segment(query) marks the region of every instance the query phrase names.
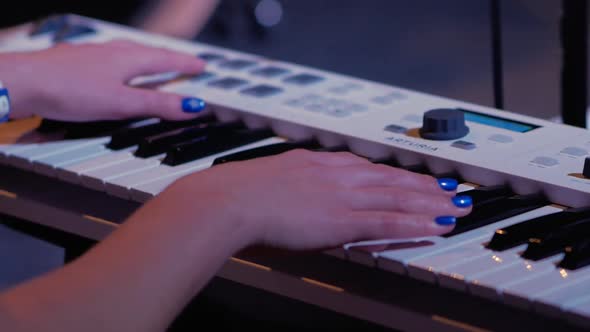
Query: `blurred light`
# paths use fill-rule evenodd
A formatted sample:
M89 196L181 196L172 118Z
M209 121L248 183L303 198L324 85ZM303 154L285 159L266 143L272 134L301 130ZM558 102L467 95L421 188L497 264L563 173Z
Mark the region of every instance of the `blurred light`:
M254 11L257 22L261 25L267 27L271 27L277 25L281 21L283 13L283 9L281 3L276 0L261 0L256 6Z

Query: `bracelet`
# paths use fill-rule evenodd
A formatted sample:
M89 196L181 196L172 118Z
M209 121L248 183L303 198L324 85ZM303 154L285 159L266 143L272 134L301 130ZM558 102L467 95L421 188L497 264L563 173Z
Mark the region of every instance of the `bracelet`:
M11 110L10 100L8 92L8 89L4 87L1 81L0 82L0 123L2 123L8 121L10 112Z

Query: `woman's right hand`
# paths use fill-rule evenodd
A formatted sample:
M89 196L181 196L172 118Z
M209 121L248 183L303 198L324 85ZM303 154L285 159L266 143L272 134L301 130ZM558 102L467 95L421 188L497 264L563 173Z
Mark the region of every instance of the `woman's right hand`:
M295 150L280 155L221 165L191 175L175 183L170 189L168 195L174 195L186 204L176 204L176 208L197 215L191 208L190 198L199 200L199 205L223 211L224 218L236 223L236 229L242 230L240 247L256 243L301 250L325 248L360 240L438 235L452 231L454 219L467 214L471 211L471 199L466 196L455 196L456 185L443 191L438 180L430 176L418 174L384 165L373 164L366 159L349 153L330 153Z

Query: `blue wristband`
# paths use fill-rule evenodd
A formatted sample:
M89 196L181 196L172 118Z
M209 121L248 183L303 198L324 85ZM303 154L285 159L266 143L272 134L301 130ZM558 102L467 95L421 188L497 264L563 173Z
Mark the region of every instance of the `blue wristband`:
M10 98L9 99L8 89L4 88L1 82L0 83L0 123L2 123L8 121L10 112L11 111Z

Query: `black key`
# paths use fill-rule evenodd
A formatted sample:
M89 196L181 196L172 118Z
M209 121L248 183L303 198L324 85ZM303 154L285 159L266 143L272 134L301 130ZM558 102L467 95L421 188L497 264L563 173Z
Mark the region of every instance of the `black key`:
M527 248L522 255L523 258L534 260L540 260L562 252L566 247L574 245L589 238L590 238L590 219L586 219L585 221L571 225L572 224L567 224L553 232L541 237L534 237L529 239Z
M249 144L270 137L274 135L272 131L268 129L261 129L253 130L246 129L235 132L231 132L220 134L214 134L202 136L186 142L175 145L168 152L162 163L169 165L174 166L209 156L241 146Z
M378 164L382 164L410 171L415 173L426 174L431 174L427 166L422 164L408 165L402 165L394 158L373 158L375 159L370 159L371 162Z
M482 186L462 193L471 197L473 202L473 207L476 208L482 205L487 204L507 198L513 196L514 194L508 186L504 185L497 185L493 186Z
M535 218L501 229L496 230L494 235L487 247L493 250L500 251L512 248L525 243L530 238L543 236L560 228L567 224L574 224L583 222L590 217L590 207L570 209L564 211Z
M454 230L442 236L449 237L469 231L505 219L530 211L548 204L549 203L543 195L537 194L531 194L529 195L522 195L504 198L486 203L481 203L468 215L464 217L458 218ZM470 196L470 190L464 193Z
M238 122L233 122L231 123L202 123L192 127L179 129L144 138L141 140L135 153L135 156L145 158L164 153L174 145L216 132L222 133L232 131L244 125Z
M203 117L195 120L183 121L163 121L158 123L132 128L128 128L117 131L111 136L111 140L107 145L107 147L114 150L118 150L130 147L138 144L143 139L147 137L152 136L180 128L191 127L201 123L207 123L213 121L214 117L211 116L207 117Z
M218 158L213 163L213 165L223 164L229 162L242 161L256 158L274 155L300 148L305 149L315 149L320 147L317 142L313 140L304 140L306 141L286 142L273 144L239 152Z
M565 250L566 253L563 259L558 266L567 269L573 270L581 268L586 266L590 264L590 238L588 238L575 245L567 247Z

